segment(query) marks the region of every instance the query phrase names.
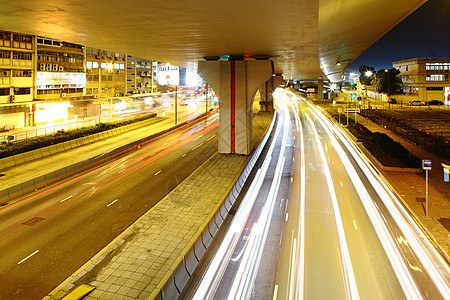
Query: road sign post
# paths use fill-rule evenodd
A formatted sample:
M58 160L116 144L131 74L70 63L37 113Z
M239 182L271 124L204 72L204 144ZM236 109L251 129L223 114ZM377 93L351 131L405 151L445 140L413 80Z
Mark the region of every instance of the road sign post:
M431 160L423 160L422 163L422 167L426 172L426 217L428 217L428 170L431 170Z
M448 165L441 163L442 168L443 166L444 176L444 182L450 182L450 165Z

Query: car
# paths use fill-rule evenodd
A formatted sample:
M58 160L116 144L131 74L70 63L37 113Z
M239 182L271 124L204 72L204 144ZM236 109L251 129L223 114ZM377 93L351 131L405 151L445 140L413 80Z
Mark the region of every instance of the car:
M410 102L409 101L408 106L422 106L426 105L423 101L417 100L415 100Z
M388 103L393 104L397 104L397 103L396 99L392 98L388 100Z
M443 105L445 104L441 101L437 100L431 100L426 103L428 105Z

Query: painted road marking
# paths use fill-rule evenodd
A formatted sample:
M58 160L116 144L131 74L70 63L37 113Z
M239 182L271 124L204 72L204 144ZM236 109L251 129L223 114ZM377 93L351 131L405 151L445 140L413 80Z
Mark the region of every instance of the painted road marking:
M200 138L204 136L202 135L199 136L192 141L195 141Z
M183 157L187 156L186 155L186 153L181 156Z
M203 143L200 144L196 146L197 147L192 148L192 152L193 151L203 145Z
M20 264L22 263L33 256L39 252L39 250L36 250L36 251L26 257L17 263Z
M290 214L286 213L286 217L285 220L287 223L288 219L288 215Z
M214 135L207 139L207 141L209 141L216 136L215 133Z
M341 186L342 188L343 186L343 185L342 181L339 181L339 182Z
M293 180L293 178L292 176L290 181L291 181L292 184Z
M72 195L70 196L69 196L61 200L60 202L64 202L68 200L74 196Z
M107 207L111 206L113 204L119 200L117 199L115 199L115 200L108 204Z
M355 230L358 230L358 228L356 224L355 220L353 220L353 223Z
M174 139L180 136L180 134L179 134L175 136L174 136L169 139L170 140Z
M160 170L154 174L155 176L161 173L161 170Z

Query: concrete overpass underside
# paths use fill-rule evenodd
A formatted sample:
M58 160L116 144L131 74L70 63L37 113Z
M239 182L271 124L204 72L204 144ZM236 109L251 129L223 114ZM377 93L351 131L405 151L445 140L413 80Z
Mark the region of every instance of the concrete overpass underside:
M46 0L0 0L0 29L53 38L195 69L200 60L199 72L204 79L209 82L220 97L221 116L219 146L219 152L247 154L252 150L251 133L251 105L255 92L275 75L281 75L286 79L327 79L333 82L342 80L343 70L357 57L387 32L427 0L303 0L282 2L263 0L244 1L240 0L166 0L162 1L114 0ZM227 56L231 57L230 61L204 61L205 57ZM261 57L270 57L270 60L252 60Z

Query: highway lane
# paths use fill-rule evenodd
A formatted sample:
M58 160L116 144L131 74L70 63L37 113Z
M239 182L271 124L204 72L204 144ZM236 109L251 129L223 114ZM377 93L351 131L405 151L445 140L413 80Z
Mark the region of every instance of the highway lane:
M359 155L357 150L336 127L330 124L316 108L301 101L299 111L301 120L299 128L300 136L299 159L296 164L294 180L288 210L289 215L294 217L287 223L280 253L277 280L274 290L274 299L310 299L323 298L372 299L399 298L415 299L428 298L439 299L448 297L448 265L427 243L424 233L414 229L415 221L408 221L408 214L401 210L402 205L377 172Z
M205 261L199 281L191 284L195 291L186 292L189 298L198 299L416 299L450 299L450 275L448 263L434 246L426 234L403 206L395 192L338 125L324 117L320 110L307 102L278 92L278 122L265 159L257 168L239 207L217 248L213 258ZM294 163L293 180L280 180L286 174L285 163L291 159ZM297 142L296 153L286 152L288 139ZM281 213L284 205L281 200L287 196L288 200L285 215ZM276 275L266 269L268 265L276 270ZM278 230L283 234L280 242ZM274 257L279 260L274 264Z
M0 251L2 255L0 262L0 299L40 299L70 275L161 199L181 181L213 154L217 151L217 137L218 115L214 113L208 120L177 130L129 155L99 168L57 184L0 209Z
M186 292L185 298L202 299L243 299L249 297L256 299L267 299L271 297L275 278L277 259L281 230L284 222L285 208L289 191L289 184L292 177L292 170L295 139L293 134L294 114L284 102L280 102L277 117L277 125L269 144L265 158L256 164L257 171L251 184L243 197L237 213L233 217L225 235L221 241L215 241L221 243L213 258L209 259L204 263L209 266L201 270L201 274L195 277L204 279L191 283L191 291Z

